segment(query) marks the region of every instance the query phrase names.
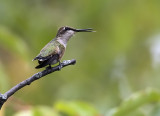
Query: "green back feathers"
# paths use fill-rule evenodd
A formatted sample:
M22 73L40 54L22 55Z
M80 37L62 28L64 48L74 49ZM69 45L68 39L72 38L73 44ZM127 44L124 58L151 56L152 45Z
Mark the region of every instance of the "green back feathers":
M58 54L59 50L61 51L61 49L65 49L66 48L57 41L55 40L57 39L55 39L51 41L41 50L39 55L42 57L46 57L50 55Z

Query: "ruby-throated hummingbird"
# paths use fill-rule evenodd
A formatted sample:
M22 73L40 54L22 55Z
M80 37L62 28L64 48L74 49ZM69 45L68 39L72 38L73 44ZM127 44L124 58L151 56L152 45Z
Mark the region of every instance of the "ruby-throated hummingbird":
M62 57L64 54L67 44L68 40L77 32L93 32L91 28L85 29L75 29L70 27L64 26L59 29L57 34L55 38L49 42L46 46L44 46L40 52L33 60L38 60L39 65L35 67L36 69L44 67L48 65L49 65L50 68L51 66L51 65L55 64L59 62L59 67L61 70L61 63L60 61Z

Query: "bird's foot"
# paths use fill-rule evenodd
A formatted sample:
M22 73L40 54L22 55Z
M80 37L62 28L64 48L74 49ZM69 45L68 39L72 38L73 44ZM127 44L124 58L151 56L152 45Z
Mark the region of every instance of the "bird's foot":
M46 70L52 69L51 65L50 64L47 68L46 66Z
M58 65L58 70L60 71L62 67L63 67L61 63Z

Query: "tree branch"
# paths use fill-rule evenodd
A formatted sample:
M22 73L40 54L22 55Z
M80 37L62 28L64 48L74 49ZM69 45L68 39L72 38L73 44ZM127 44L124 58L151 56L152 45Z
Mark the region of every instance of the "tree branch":
M3 94L0 93L0 109L10 96L11 96L20 89L26 86L27 85L29 85L34 81L41 78L42 77L56 71L57 71L61 70L59 68L59 66L54 66L56 67L48 68L47 68L44 70L35 74L29 78L21 82L13 87L5 93ZM62 68L69 65L74 65L76 62L76 60L74 59L70 60L66 60L61 63Z

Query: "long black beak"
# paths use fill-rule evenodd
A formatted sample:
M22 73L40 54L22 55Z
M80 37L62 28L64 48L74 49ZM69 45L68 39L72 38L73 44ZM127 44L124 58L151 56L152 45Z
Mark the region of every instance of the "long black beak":
M87 28L89 29L74 29L75 32L92 32L96 32L92 30L94 29L91 28Z

